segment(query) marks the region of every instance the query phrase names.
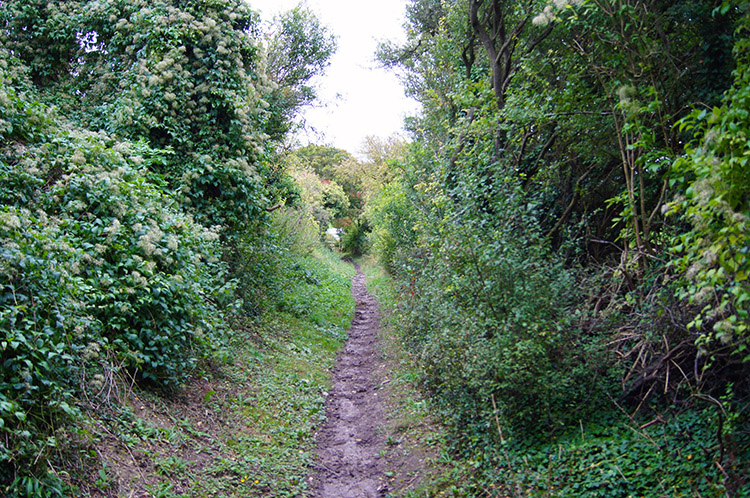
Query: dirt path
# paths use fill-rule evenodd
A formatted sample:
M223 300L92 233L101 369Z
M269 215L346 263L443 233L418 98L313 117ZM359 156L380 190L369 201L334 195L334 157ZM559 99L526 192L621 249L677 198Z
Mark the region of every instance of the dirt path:
M377 373L382 367L377 349L379 327L378 306L376 301L365 289L365 276L356 264L357 274L353 279L352 292L356 300L355 318L349 331L349 339L339 357L333 373L333 387L328 396L326 407L327 422L318 434L318 456L313 477L313 491L316 498L360 498L383 497L388 493L388 481L385 475L385 462L381 455L385 454L386 442L384 427L387 408Z

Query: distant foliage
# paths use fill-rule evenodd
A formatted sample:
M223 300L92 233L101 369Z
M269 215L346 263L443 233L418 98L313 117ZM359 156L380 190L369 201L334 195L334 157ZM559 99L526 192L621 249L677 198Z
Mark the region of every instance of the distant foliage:
M397 274L404 269L399 266L408 264L408 255L414 254L417 238L416 225L418 218L408 197L407 188L402 181L393 181L383 186L379 194L368 203L366 213L367 218L374 227L371 236L372 252L377 255L380 261L389 272Z
M334 181L324 180L313 170L295 165L291 167L290 173L300 190L299 207L313 217L321 232L338 221L340 217L348 211L350 205L349 200L342 187Z
M341 249L346 253L356 256L360 256L365 254L369 250L368 227L365 221L357 221L348 226L341 238Z
M338 227L346 225L358 217L362 207L362 184L356 176L345 170L345 165L359 163L356 159L344 150L323 146L310 145L296 149L285 157L285 161L305 192L306 203L316 212L315 216L320 222L323 230L330 225Z

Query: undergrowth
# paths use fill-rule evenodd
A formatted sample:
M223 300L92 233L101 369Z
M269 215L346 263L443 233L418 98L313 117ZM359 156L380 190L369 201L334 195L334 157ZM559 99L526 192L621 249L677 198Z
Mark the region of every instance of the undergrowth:
M687 393L690 403L671 404L657 396L637 408L612 397L608 405L593 415L579 418L578 423L564 431L549 435L542 424L537 434L533 429L535 422L531 419L528 432L519 434L509 430L497 406L479 423L466 425L447 415L451 400L444 395L431 392L418 351L412 351L409 368L414 382L428 392L426 412L441 422L432 434L421 434L423 444L439 444L442 450L435 463L440 472L435 473L418 488L408 490L406 497L623 497L750 497L750 483L746 477L750 472L750 430L746 416L731 403L731 391L722 397L715 398L698 393ZM398 288L381 269L369 269L376 276L374 286L393 328L403 328L409 319L409 301L413 299L408 287Z
M340 261L330 251L319 251L312 255L294 260L295 266L304 269L316 283L298 280L284 290L285 297L292 300L305 296L305 308L265 314L259 321L235 325L232 339L218 351L214 360L206 364L203 373L169 396L137 389L128 393L103 416L99 412L90 414L90 444L82 448L78 471L69 481L72 496L116 496L203 497L224 496L228 497L303 496L308 492L307 476L314 457L314 432L325 418L324 403L329 384L329 372L352 318L354 303L350 292L351 266Z
M720 450L717 435L717 412L710 407L703 411L692 410L661 415L651 420L634 420L613 411L594 422L582 422L579 430L544 442L529 443L525 441L507 440L495 447L465 449L454 434L452 450L442 456L449 470L421 493L412 496L574 497L741 497L750 496L750 488L744 477L748 472L748 433L724 440L725 447ZM719 464L718 450L727 452L727 463ZM492 422L488 421L488 430L492 430Z

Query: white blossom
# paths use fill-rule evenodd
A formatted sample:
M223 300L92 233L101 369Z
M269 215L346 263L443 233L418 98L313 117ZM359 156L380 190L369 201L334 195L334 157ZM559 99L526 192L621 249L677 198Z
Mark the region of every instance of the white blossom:
M21 223L20 219L16 214L12 213L0 213L0 222L5 228L9 228L20 229L21 227Z

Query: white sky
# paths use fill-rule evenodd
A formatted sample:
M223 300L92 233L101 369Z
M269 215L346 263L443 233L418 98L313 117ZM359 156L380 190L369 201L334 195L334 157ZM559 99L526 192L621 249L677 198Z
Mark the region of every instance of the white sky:
M304 113L305 122L319 134L310 133L300 138L303 143L311 143L332 145L355 154L359 152L364 138L371 135L384 138L402 132L404 117L416 113L417 104L404 96L403 88L395 74L379 67L374 59L378 42L388 40L404 40L403 27L406 0L308 0L304 3L337 38L338 48L324 77L317 81L319 101L323 106L306 109ZM276 14L290 9L298 4L300 0L247 0L252 8L260 12L263 20L268 22Z

